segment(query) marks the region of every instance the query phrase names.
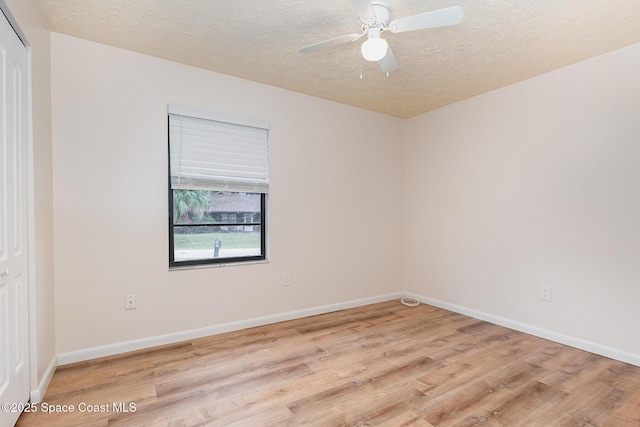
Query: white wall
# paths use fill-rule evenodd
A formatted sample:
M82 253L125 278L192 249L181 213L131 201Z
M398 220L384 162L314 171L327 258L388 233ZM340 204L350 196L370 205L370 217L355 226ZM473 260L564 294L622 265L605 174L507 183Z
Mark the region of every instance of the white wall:
M403 129L402 120L54 33L52 37L52 75L56 313L57 352L66 354L119 343L286 312L380 296L402 290L402 205ZM269 236L270 262L263 264L168 271L167 178L167 103L267 120L271 122L270 143L271 192L269 198ZM137 293L138 310L124 311L124 295ZM291 271L292 287L281 287L281 273Z
M29 202L32 215L29 222L30 244L29 270L30 287L29 291L30 312L31 388L31 398L33 402L41 399L55 367L54 292L53 267L53 206L51 127L50 34L46 24L35 3L18 0L5 0L17 23L26 36L30 46L31 82L31 111L29 158Z
M406 161L405 276L407 290L427 298L552 332L631 354L640 362L640 339L636 329L640 322L640 89L640 43L434 111L407 121L405 157ZM546 303L538 300L540 285L552 286L552 302Z

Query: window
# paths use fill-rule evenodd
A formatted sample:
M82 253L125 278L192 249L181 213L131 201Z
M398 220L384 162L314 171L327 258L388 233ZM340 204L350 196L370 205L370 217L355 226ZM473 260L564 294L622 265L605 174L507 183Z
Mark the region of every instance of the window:
M173 267L253 261L266 259L266 204L269 187L268 172L268 134L269 124L264 122L216 114L170 105L169 112L169 264Z

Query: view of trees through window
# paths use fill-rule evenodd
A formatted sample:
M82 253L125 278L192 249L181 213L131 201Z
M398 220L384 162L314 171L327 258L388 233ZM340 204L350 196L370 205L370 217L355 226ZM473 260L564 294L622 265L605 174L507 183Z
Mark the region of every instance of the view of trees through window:
M263 209L265 195L256 193L225 192L202 190L172 190L173 196L172 222L174 262L197 260L247 259L264 258Z

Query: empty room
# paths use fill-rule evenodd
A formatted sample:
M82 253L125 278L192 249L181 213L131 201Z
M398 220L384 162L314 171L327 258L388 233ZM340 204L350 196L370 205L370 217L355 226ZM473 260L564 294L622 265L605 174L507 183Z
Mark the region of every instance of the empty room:
M636 0L588 1L409 0L245 1L199 0L2 0L0 179L0 427L21 426L640 426L640 5Z

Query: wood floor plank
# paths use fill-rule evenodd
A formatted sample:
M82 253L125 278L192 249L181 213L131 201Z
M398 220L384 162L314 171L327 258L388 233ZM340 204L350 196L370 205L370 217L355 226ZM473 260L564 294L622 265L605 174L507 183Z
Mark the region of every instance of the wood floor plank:
M598 426L605 424L610 417L617 411L630 396L628 392L615 389L607 385L600 383L590 384L588 390L580 390L575 393L569 394L565 400L567 406L567 410L557 422L557 426L566 426L575 425L578 421L581 425Z
M379 427L435 427L409 409L396 417L387 421L378 424Z
M620 407L602 424L607 427L623 427L640 426L640 391L636 391L630 398L623 402Z
M640 426L640 368L428 305L407 308L396 300L240 331L59 367L43 400L50 405L108 404L109 412L84 411L22 414L17 426L137 426L382 426L386 427L485 426ZM136 411L122 410L132 402Z
M285 407L278 406L259 413L230 424L219 424L230 427L253 427L258 426L271 427L292 426L296 425L296 421L293 418L293 414Z

